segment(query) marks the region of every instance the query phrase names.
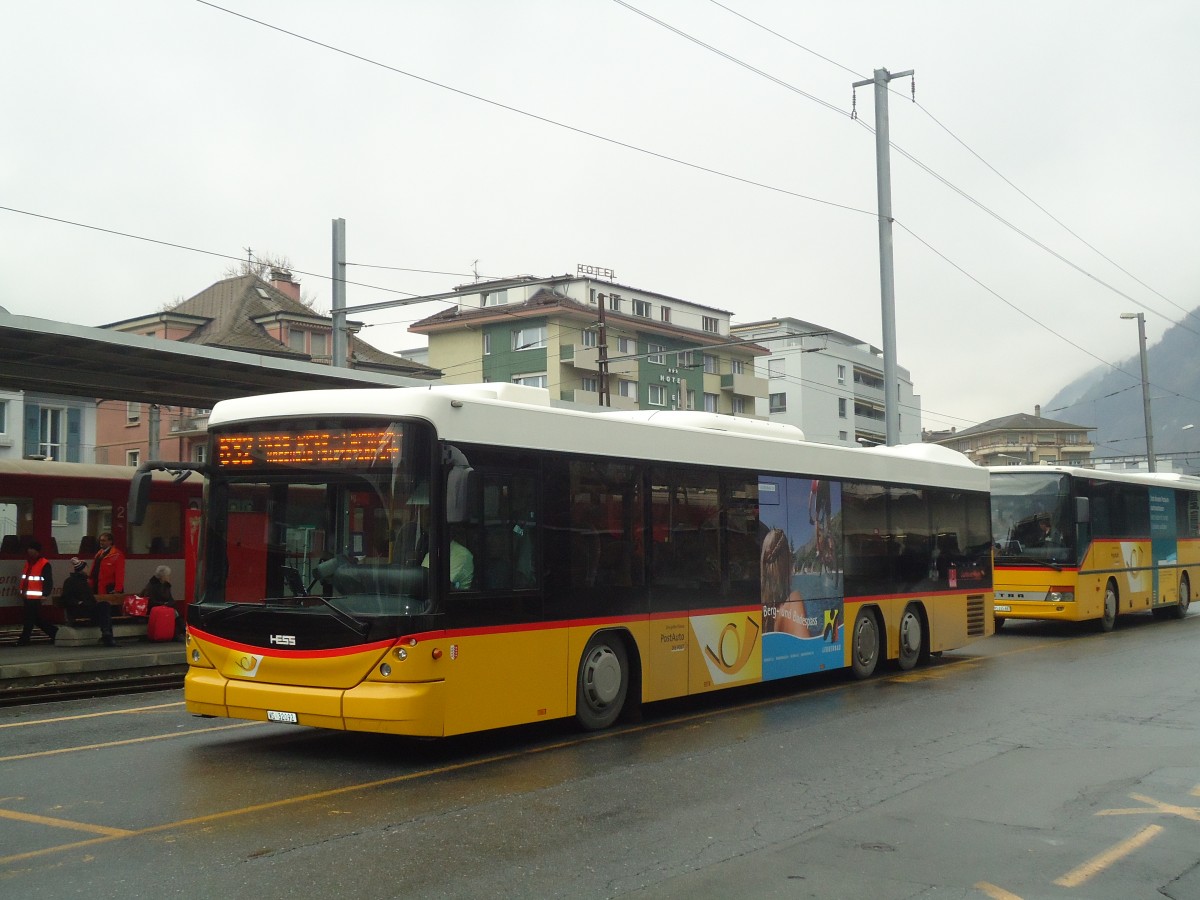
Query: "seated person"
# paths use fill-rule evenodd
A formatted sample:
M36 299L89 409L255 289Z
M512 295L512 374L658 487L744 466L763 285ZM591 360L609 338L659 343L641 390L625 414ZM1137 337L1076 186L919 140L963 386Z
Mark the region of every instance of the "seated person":
M61 600L69 622L73 623L75 618L90 618L99 626L101 634L101 643L105 646L116 646L112 628L111 609L110 603L97 601L91 589L87 572L87 563L76 557L70 560L71 571L67 576L62 587Z
M170 606L175 616L174 640L182 640L184 633L184 625L173 596L170 582L171 570L169 566L161 565L155 568L154 574L147 583L140 595L147 597L149 609L159 606Z
M474 572L473 553L457 540L457 534L451 537L450 548L450 581L452 590L471 590ZM421 563L421 568L429 569L429 554L427 553Z

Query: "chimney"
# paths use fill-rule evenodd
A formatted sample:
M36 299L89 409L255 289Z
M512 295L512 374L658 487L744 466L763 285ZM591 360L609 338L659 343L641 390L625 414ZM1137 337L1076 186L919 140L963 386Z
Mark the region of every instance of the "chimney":
M1040 418L1041 416L1041 409L1040 405L1035 405L1035 409L1034 413L1035 417Z
M300 301L300 284L294 280L290 271L280 268L272 268L270 272L270 281L271 285L282 293L294 300Z

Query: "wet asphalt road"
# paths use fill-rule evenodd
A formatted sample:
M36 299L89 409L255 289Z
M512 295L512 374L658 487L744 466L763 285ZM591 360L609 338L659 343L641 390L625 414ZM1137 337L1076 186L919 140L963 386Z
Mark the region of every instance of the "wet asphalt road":
M551 897L1086 898L1200 898L1200 693L1195 672L1200 642L1200 612L1180 622L1133 618L1106 636L1083 628L1011 623L1002 633L910 673L887 672L866 683L835 676L646 708L643 721L593 736L562 722L436 743L189 717L177 691L0 709L0 897L57 898L354 896L359 897Z

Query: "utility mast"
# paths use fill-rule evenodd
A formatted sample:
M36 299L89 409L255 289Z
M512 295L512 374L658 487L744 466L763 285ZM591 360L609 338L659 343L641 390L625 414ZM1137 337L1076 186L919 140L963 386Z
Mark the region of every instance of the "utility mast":
M886 432L886 444L891 447L899 443L900 421L899 386L897 377L891 194L890 175L890 152L888 102L888 84L892 79L913 76L914 69L892 74L886 68L875 69L873 79L854 83L853 87L874 85L879 239L884 375L884 397Z

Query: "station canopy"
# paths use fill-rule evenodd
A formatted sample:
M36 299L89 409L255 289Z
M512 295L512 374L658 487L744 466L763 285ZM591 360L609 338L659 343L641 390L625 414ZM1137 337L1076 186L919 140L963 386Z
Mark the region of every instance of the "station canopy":
M341 388L429 386L428 380L185 343L7 313L0 306L0 389L52 393L164 405L209 408L222 399L282 391Z

